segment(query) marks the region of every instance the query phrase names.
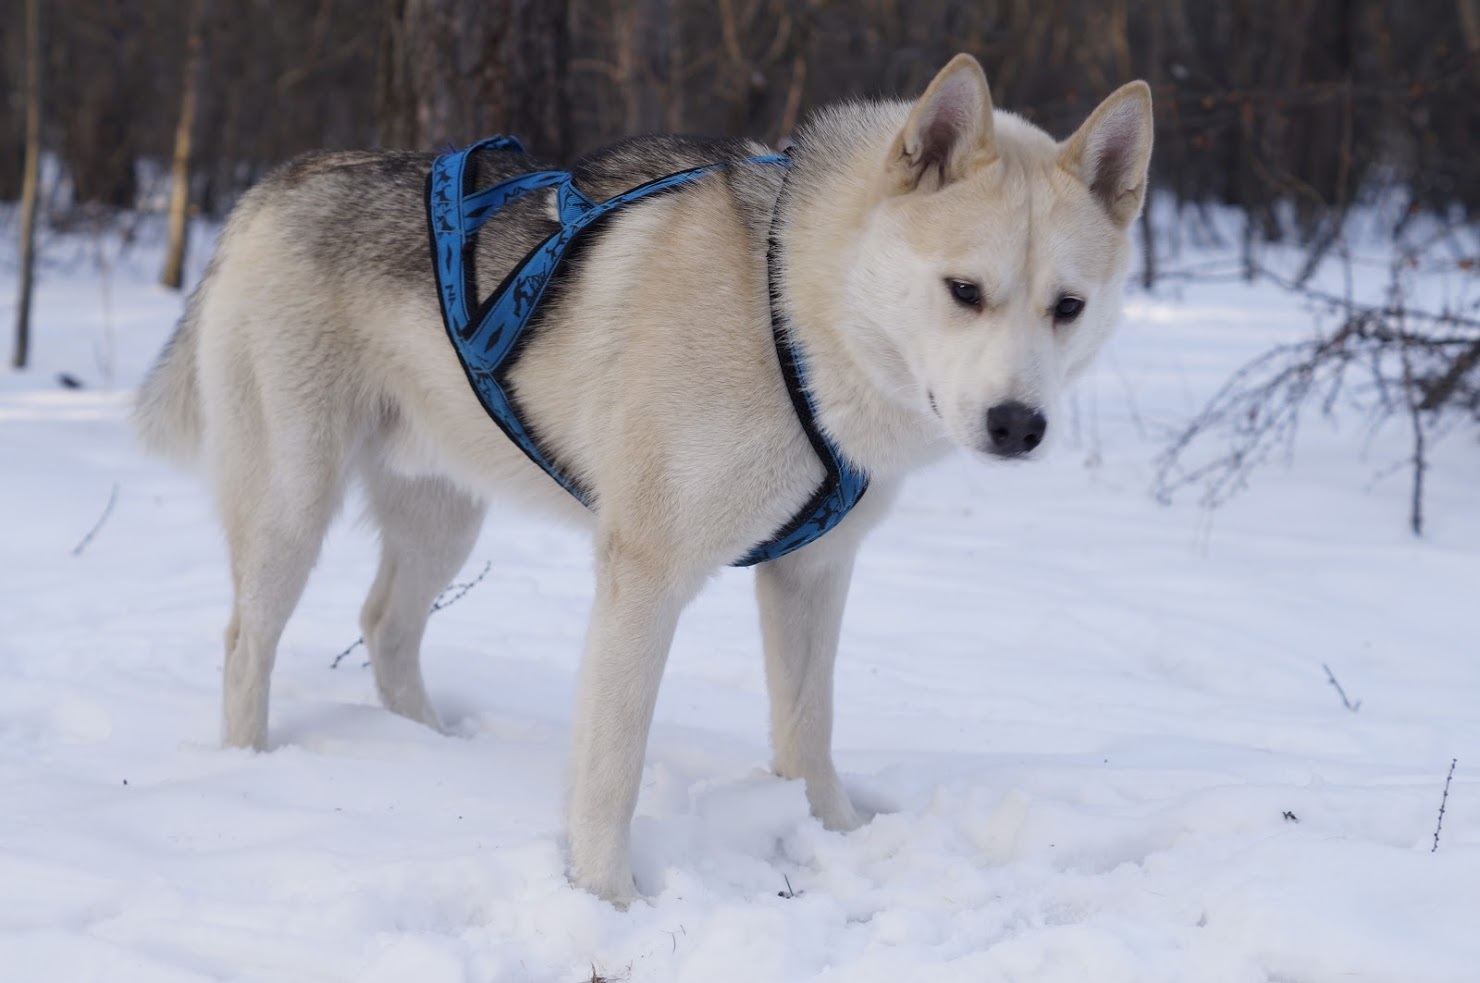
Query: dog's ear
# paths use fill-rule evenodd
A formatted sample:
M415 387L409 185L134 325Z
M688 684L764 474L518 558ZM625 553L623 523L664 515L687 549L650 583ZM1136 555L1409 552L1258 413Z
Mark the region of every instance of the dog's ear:
M892 146L888 168L891 187L896 193L942 188L995 158L992 102L985 74L974 56L959 53L941 70L915 104L906 123Z
M1133 81L1122 86L1103 101L1074 135L1062 144L1059 165L1083 181L1117 224L1125 228L1138 216L1144 202L1153 139L1152 102L1150 87L1144 81Z

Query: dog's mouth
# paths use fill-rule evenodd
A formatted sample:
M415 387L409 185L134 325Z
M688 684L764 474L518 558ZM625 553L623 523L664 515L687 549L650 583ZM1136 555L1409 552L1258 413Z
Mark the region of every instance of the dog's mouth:
M931 409L937 416L943 420L936 398L932 390L927 390L927 397Z

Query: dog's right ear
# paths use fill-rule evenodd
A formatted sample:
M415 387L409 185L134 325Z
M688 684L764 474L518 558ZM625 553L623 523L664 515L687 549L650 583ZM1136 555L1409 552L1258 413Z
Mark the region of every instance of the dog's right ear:
M941 70L915 104L906 123L893 144L888 165L890 186L895 194L916 190L938 190L995 159L993 109L988 83L981 66L973 56L959 53Z

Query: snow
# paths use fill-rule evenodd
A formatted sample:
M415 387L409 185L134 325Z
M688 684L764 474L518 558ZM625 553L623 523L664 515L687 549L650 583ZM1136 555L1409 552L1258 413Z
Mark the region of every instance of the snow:
M1271 287L1217 284L1131 294L1123 331L1076 396L1048 460L1014 468L957 457L917 478L859 561L839 659L836 748L846 783L878 817L852 835L827 833L808 814L800 786L768 775L762 666L747 574L724 571L685 616L664 681L634 831L634 865L650 901L620 913L566 883L560 807L574 675L590 595L589 545L580 533L494 513L462 580L493 564L484 582L432 619L425 649L429 689L455 736L441 737L379 709L360 652L329 668L355 635L358 606L374 572L373 536L350 520L338 525L278 656L269 754L217 747L220 651L230 594L223 545L201 484L138 452L125 422L130 392L178 316L181 297L154 287L157 248L56 235L44 242L32 371L0 375L0 972L4 980L585 981L1033 981L1291 983L1480 980L1480 661L1473 616L1480 579L1480 457L1461 431L1435 447L1425 538L1408 535L1404 432L1348 413L1308 421L1291 462L1258 472L1249 491L1209 514L1190 493L1161 506L1149 495L1156 453L1234 368L1268 344L1307 335L1312 313ZM1445 773L1457 756L1439 848L1431 851ZM118 486L115 508L79 556L72 553ZM14 288L14 259L0 260L4 324ZM1359 710L1347 711L1321 666L1328 664ZM87 387L58 388L64 370Z

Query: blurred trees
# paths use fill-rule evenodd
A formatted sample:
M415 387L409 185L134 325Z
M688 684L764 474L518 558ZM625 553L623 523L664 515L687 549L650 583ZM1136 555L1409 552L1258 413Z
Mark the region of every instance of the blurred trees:
M14 340L10 364L12 368L26 368L29 359L31 298L34 284L35 232L39 199L40 179L42 80L41 61L42 51L41 10L40 0L26 0L24 19L25 94L24 99L24 158L20 194L19 296L17 301Z
M179 290L183 285L184 261L189 227L190 163L203 57L203 36L209 9L208 0L189 0L191 5L184 74L171 168L171 183L168 213L169 236L164 267L160 277L162 285Z
M1064 134L1115 84L1137 75L1153 82L1157 103L1156 184L1184 204L1223 202L1247 209L1251 239L1291 235L1319 244L1358 196L1381 188L1406 187L1415 209L1474 213L1480 200L1480 21L1477 0L1159 0L397 0L214 0L206 29L191 193L196 206L218 214L267 168L301 150L323 147L411 146L431 149L496 132L517 133L536 151L560 159L632 132L669 129L780 139L809 107L853 95L913 95L955 50L973 51L985 64L998 103ZM58 202L121 208L161 198L178 122L190 5L182 0L47 0L46 143L68 179ZM0 199L18 195L23 137L22 0L0 0L5 35L0 42Z

